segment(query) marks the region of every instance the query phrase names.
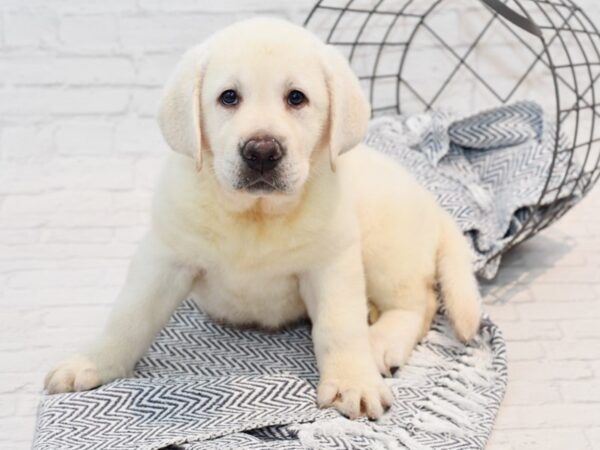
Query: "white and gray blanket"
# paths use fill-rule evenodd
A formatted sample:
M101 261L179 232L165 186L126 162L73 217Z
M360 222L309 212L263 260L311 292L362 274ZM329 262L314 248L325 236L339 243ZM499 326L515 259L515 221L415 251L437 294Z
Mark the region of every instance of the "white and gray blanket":
M492 109L452 122L448 113L435 112L406 116L381 116L372 121L366 140L368 144L399 160L422 184L433 192L442 206L448 210L468 237L476 256L476 269L479 276L489 279L495 277L501 257L490 259L506 247L533 215L535 224L548 219L559 210L578 201L588 178L579 176L581 168L569 150L564 136L556 136L556 126L544 117L542 108L534 102L523 101Z
M393 407L377 422L347 420L332 410L319 410L315 405L315 387L318 378L308 324L300 324L277 333L227 328L212 322L189 300L180 307L136 369L136 375L87 392L45 396L40 405L34 444L35 450L78 449L303 449L483 449L506 388L505 344L496 326L486 318L475 341L466 347L455 339L442 311L438 313L431 331L415 350L407 364L388 380L396 398ZM407 117L384 117L373 120L366 142L400 160L422 184L432 190L469 236L478 257L478 272L489 277L495 273L498 261L485 265L489 256L504 246L530 214L543 215L555 202L576 201L579 186L574 186L556 199L544 199L541 206L536 206L552 166L555 132L535 103L521 102L450 123L448 116L439 112ZM562 156L555 161L549 186L557 185L574 169Z
M192 301L187 301L179 309L136 368L136 378L119 380L89 392L46 396L40 405L34 447L39 450L78 449L215 449L386 449L483 448L505 390L506 370L504 342L496 327L486 318L476 341L466 347L453 338L451 329L442 314L438 315L430 332L395 378L388 380L395 397L395 405L378 421L350 421L332 410L321 410L316 407L315 390L318 375L312 348L309 324L303 323L276 333L254 330L239 330L218 325L205 316Z

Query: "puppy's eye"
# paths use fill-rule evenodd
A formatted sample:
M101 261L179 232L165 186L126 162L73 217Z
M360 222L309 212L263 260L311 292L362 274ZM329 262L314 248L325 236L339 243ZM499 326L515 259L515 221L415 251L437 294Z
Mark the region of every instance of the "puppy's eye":
M219 98L220 102L224 105L227 106L234 106L238 104L240 100L239 96L235 90L230 89L223 92L222 92Z
M305 95L301 92L297 90L293 90L288 93L287 101L289 105L294 107L298 107L302 105L307 102L307 99Z

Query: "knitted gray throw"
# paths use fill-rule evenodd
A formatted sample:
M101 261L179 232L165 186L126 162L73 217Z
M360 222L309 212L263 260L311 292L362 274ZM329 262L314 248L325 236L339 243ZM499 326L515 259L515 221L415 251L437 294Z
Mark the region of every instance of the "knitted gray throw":
M316 407L315 388L318 377L308 324L300 324L277 333L224 327L209 320L190 299L182 305L136 368L136 378L119 380L92 391L46 396L40 405L34 445L35 449L206 449L385 449L484 448L506 386L506 367L504 342L496 327L486 318L474 343L465 346L453 338L452 330L442 314L438 314L430 332L413 353L407 365L398 371L395 378L387 380L396 398L393 407L377 422L347 420L334 410L321 410Z
M476 268L479 276L490 280L496 274L501 258L488 259L503 249L520 230L532 215L539 221L556 214L556 209L579 200L582 193L581 187L588 183L589 175L577 181L581 168L568 147L564 135L558 138L558 152L553 164L556 126L545 119L541 107L534 102L524 101L482 112L452 123L448 114L437 112L407 116L381 116L372 121L366 140L368 144L397 159L416 177L419 182L433 192L442 206L450 212L468 238L476 255ZM547 194L537 205L548 181Z
M199 311L193 302L187 301L180 307L136 369L136 378L119 380L89 392L45 396L40 404L34 448L39 449L278 449L452 449L483 449L506 388L505 344L496 326L486 318L475 341L466 347L455 339L442 311L436 316L432 329L393 378L387 380L395 395L394 406L377 422L347 420L333 410L319 410L315 405L315 388L318 378L308 324L301 324L276 333L228 328L214 323ZM366 142L396 158L412 172L421 183L433 191L466 232L478 256L477 268L481 275L492 277L497 269L498 260L486 265L487 256L502 248L531 214L546 215L556 203L576 201L581 192L575 184L558 198L543 199L541 206L536 207L551 166L555 135L554 127L544 120L540 107L528 101L480 113L452 124L445 114L437 112L409 117L383 117L373 120ZM577 167L567 164L568 153L556 159L549 186L557 185Z

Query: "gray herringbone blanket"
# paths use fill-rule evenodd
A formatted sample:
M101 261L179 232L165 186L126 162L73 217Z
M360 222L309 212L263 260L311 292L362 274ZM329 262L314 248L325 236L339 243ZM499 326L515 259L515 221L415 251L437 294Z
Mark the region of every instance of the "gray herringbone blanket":
M483 448L505 390L506 374L504 342L496 327L486 319L477 338L468 348L454 339L450 327L441 314L437 316L432 329L394 379L388 379L396 400L392 408L377 422L347 420L332 410L321 410L316 407L315 388L318 376L308 324L301 324L276 333L254 330L239 330L218 325L205 316L192 301L187 301L178 310L136 369L136 378L119 380L89 392L46 396L40 405L34 448L51 450L64 449L148 449L171 448L224 450L229 449L378 449Z
M119 380L89 392L45 396L40 404L34 449L156 449L160 448L211 449L297 449L301 448L346 449L415 449L484 448L507 383L504 342L497 328L486 318L476 340L467 347L455 340L442 311L438 313L431 331L394 378L387 380L396 396L394 406L377 422L347 420L332 410L318 410L315 405L315 385L318 378L308 324L301 324L278 333L227 328L211 322L190 300L181 306L136 369L136 378ZM479 272L490 277L498 266L484 264L488 255L502 247L529 214L544 214L544 209L534 208L547 177L552 157L554 132L535 103L522 102L451 123L446 115L439 113L406 117L384 117L373 120L367 139L368 143L400 160L448 208L468 235L477 254ZM568 165L557 161L551 183L560 182ZM573 201L578 192L575 185L574 195L556 201Z
M540 105L529 101L523 101L485 111L452 123L448 114L437 112L407 116L382 116L372 121L366 141L372 146L397 159L415 175L419 182L435 194L440 204L450 212L468 238L476 255L476 270L481 277L491 280L496 274L501 258L488 259L503 249L520 230L532 214L538 221L551 216L566 203L575 203L580 199L583 187L589 180L589 176L579 177L580 167L568 150L564 135L559 138L555 162L556 125L545 119ZM543 191L548 193L541 199Z

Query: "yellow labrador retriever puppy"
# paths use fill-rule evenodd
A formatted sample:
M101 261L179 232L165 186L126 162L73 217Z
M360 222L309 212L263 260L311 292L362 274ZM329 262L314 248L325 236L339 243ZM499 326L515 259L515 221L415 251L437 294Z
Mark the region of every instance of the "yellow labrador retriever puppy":
M479 295L470 260L470 250L453 220L436 203L434 198L394 161L361 144L371 110L346 60L333 48L325 45L304 29L276 19L253 19L234 24L185 54L165 87L159 114L160 127L173 152L168 160L156 192L151 228L133 259L126 282L102 335L81 353L61 363L47 375L46 388L51 393L90 389L129 374L181 301L191 295L205 313L225 323L276 328L307 316L312 320L314 347L320 373L318 401L322 407L333 406L349 417L380 417L393 398L382 376L403 364L429 327L436 307L435 287L438 283L457 336L466 341L476 333L480 318ZM370 328L367 322L368 299L376 306L381 316Z

